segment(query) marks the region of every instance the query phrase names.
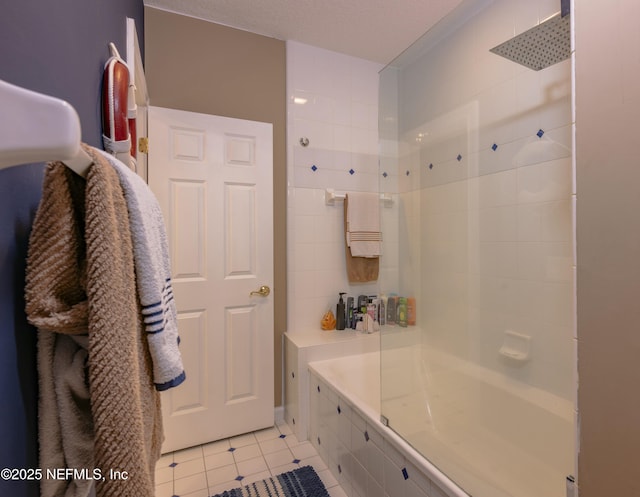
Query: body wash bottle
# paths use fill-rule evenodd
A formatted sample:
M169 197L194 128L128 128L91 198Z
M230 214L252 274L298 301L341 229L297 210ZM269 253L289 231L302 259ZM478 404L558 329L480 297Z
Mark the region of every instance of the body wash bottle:
M345 304L343 298L344 292L339 293L339 299L336 310L336 330L344 330L345 328L346 313Z
M379 319L379 324L382 326L386 324L386 315L387 299L386 295L381 295L380 299L379 300L379 313L378 311L379 316L378 321Z
M407 299L403 297L398 298L397 313L397 324L402 327L407 327Z
M410 327L416 325L416 299L413 297L407 297L407 323Z
M387 300L387 314L386 323L389 325L393 325L396 323L397 313L397 307L398 297L394 295L390 295Z
M345 326L354 330L356 325L355 323L355 319L354 298L348 296L346 304L347 308L346 309L346 321Z

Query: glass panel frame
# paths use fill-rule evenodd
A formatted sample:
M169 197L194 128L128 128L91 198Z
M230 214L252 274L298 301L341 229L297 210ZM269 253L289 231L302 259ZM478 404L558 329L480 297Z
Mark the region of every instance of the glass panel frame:
M524 0L465 1L380 73L379 127L380 145L380 189L397 199L391 212L384 213L383 232L398 241L384 265L392 269L381 287L389 290L387 310L393 295L415 298L416 326L384 325L381 331L381 413L391 428L473 497L565 497L566 477L575 473L575 299L574 198L572 143L572 67L570 59L536 72L489 52L491 48L553 15L549 2Z

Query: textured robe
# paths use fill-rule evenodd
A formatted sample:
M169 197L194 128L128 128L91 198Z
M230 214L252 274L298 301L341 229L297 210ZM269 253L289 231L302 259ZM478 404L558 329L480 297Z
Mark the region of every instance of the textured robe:
M162 431L159 395L153 384L151 359L143 329L136 287L130 227L125 199L116 172L93 148L84 147L94 160L85 180L76 175L60 162L47 165L41 202L36 215L30 239L27 265L26 304L27 318L38 330L38 364L40 385L39 422L40 466L46 468L98 469L103 478L95 480L96 497L153 497L155 464L160 454ZM42 478L42 497L74 496L84 489L85 483L50 480ZM78 375L85 375L88 400L72 392L83 389ZM127 479L110 478L110 470L126 472ZM88 457L94 460L91 468L74 466L86 463ZM71 380L65 381L59 370L69 367L65 372Z

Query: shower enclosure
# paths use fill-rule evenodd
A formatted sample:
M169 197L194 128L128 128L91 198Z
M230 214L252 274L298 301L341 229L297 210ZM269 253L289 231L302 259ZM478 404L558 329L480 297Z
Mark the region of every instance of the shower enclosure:
M397 197L392 210L383 212L386 266L381 278L381 289L416 299L416 326L385 325L381 334L381 410L384 422L473 497L562 497L572 485L575 472L575 366L573 201L571 59L566 59L536 71L489 51L560 11L559 0L466 0L380 73L380 189Z

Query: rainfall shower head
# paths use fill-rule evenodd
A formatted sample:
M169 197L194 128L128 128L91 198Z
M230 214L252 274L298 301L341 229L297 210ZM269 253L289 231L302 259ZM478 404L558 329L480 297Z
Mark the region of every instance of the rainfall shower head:
M532 69L538 71L569 58L571 53L570 18L563 2L562 11L541 22L536 26L489 50L494 53Z

